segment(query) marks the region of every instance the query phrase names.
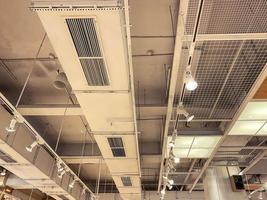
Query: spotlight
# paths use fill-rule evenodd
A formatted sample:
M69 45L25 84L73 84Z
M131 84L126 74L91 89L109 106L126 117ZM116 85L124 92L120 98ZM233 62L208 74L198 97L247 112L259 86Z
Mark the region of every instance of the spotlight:
M194 79L190 70L187 70L185 74L185 82L186 86L185 86L187 90L191 91L195 90L198 86L198 84Z
M191 115L187 112L182 104L181 102L177 108L177 114L181 114L185 116L187 122L189 122L193 120L194 116L195 115Z
M175 156L172 151L169 153L169 156L170 160L176 164L180 162L180 158L176 157Z
M82 191L83 196L84 195L86 191L86 190L85 186Z
M75 178L69 185L70 188L73 188L76 181Z
M175 142L177 133L176 129L172 135L172 138L168 145L170 148L174 148L175 146Z
M191 115L187 112L184 113L186 114L184 114L186 118L187 122L189 122L193 120L194 116L195 115Z
M170 148L174 148L175 146L175 145L174 141L170 141L168 145Z
M171 179L170 180L169 178L168 183L172 185L174 184L174 181Z
M6 131L9 133L12 133L16 131L16 125L17 121L14 117L13 120L12 118L8 127L6 127Z
M58 177L61 179L66 172L65 170L60 171L62 172L58 172ZM63 168L62 167L62 169L63 169Z
M58 171L62 171L61 168L62 170L61 161L59 160L58 159L56 163L58 170Z
M176 163L180 163L180 158L176 157L174 159L175 164Z
M263 200L263 194L261 190L259 193L258 199L260 200Z
M169 183L167 183L166 186L167 186L170 191L173 187L170 183Z
M32 152L33 148L34 148L39 144L37 143L39 142L35 141L30 145L26 146L26 150L29 152Z
M166 192L164 188L161 190L161 195L165 195Z
M173 187L174 181L172 179L168 179L166 185L170 191Z
M5 176L6 174L6 169L3 169L0 174L1 176Z
M54 80L53 84L56 89L62 89L66 88L66 86L68 81L67 80L66 74L63 72L62 72L58 73L58 74L55 81Z

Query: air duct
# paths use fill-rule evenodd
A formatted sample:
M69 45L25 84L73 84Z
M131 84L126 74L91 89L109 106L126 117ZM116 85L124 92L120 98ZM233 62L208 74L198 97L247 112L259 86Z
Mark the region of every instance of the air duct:
M64 71L81 107L105 161L116 185L123 199L141 199L141 193L139 150L138 145L136 125L133 80L131 61L130 45L128 40L129 36L129 27L125 26L128 22L129 15L123 9L128 9L128 5L122 5L117 1L100 1L99 4L94 1L88 1L86 6L79 1L68 2L68 5L58 4L54 1L48 5L47 2L38 0L33 2L33 8L37 13L45 29Z

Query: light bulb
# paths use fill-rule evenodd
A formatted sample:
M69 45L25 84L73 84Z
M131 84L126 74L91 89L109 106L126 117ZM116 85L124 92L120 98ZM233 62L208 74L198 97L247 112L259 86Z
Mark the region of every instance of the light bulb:
M186 83L186 89L190 91L196 90L195 89L198 87L198 83L192 78L190 78Z
M3 169L0 174L2 175L0 176L5 176L6 174L6 169Z
M180 158L175 157L174 160L175 163L180 163Z
M172 185L174 184L174 182L171 178L170 180L167 181Z
M168 145L170 145L168 146L174 148L175 146L174 141L170 141Z

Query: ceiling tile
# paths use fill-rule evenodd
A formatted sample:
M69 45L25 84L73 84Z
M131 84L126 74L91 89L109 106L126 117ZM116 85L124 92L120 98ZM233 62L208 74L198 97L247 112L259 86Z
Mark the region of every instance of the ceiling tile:
M189 156L187 157L194 158L205 158L209 157L213 149L191 149L189 153Z
M267 120L267 102L249 102L248 104L242 113L239 118L239 120L263 120L263 119Z
M265 124L257 133L256 135L267 135L267 124Z
M237 121L229 133L229 135L255 135L260 128L262 127L265 122L263 121Z
M201 137L195 137L195 139L193 143L192 148L211 148L215 147L219 140L220 140L221 136L205 136Z

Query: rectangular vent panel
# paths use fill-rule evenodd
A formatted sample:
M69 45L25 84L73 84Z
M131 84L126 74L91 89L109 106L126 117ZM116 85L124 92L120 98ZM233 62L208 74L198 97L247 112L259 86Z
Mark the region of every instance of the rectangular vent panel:
M94 18L71 18L66 20L66 22L70 32L75 48L86 78L87 82L89 86L106 86L110 85L107 71L104 58L101 49L94 21Z
M121 177L121 180L124 186L132 186L131 178L129 177Z
M122 138L108 138L108 141L112 152L114 157L123 157L127 156L125 154L125 152L123 144Z

